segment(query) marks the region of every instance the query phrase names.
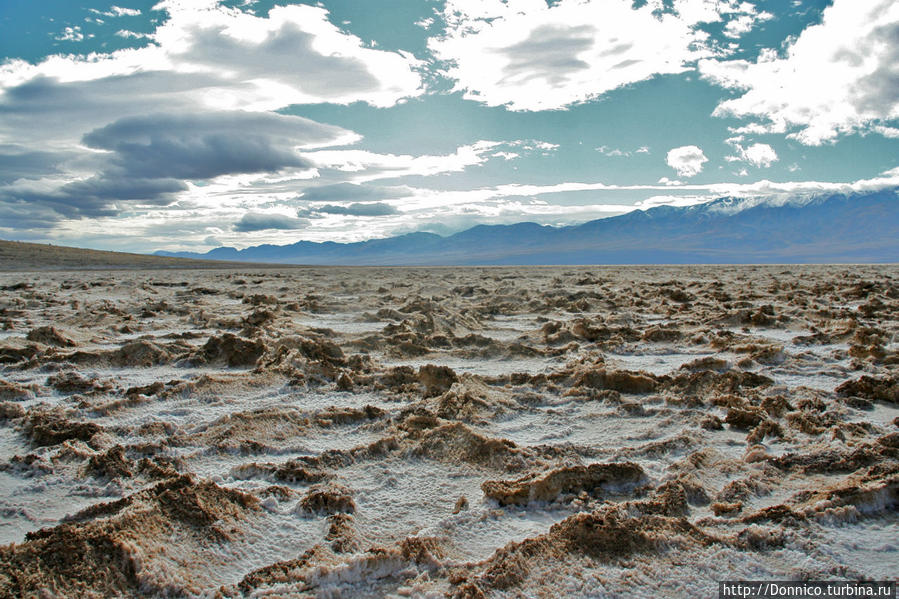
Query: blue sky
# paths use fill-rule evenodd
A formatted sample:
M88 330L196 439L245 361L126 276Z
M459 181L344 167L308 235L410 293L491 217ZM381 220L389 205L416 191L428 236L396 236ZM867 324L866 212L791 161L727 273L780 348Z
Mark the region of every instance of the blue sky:
M193 250L310 240L352 241L422 230L448 234L477 224L531 221L554 225L577 223L662 204L687 205L726 195L777 196L876 189L899 184L899 4L892 1L584 0L413 0L298 2L187 0L138 1L4 0L0 11L0 237L117 250Z

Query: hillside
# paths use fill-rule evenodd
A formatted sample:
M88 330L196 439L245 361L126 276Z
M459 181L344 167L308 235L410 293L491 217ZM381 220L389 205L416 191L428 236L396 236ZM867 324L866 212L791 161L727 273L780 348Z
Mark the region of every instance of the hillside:
M130 269L134 268L151 269L220 268L235 265L233 264L196 259L93 250L52 245L0 240L0 271L64 270L117 269Z

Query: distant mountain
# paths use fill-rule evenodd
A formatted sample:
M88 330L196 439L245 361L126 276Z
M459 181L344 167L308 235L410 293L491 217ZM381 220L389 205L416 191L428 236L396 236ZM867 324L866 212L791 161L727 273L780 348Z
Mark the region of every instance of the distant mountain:
M566 227L543 226L533 223L488 226L482 225L445 237L425 232L354 243L314 242L302 241L286 246L262 245L239 250L223 246L201 255L187 252L157 252L158 255L220 260L301 264L362 265L450 265L762 263L899 262L899 187L865 194L841 194L777 200L725 197L707 203L688 207L663 206Z

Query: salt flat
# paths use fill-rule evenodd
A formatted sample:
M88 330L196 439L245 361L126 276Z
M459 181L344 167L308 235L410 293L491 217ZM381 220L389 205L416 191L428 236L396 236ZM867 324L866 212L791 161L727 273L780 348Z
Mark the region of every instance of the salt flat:
M713 267L269 268L0 272L0 552L0 595L51 593L60 596L484 597L709 596L721 579L891 578L899 565L899 377L899 266L788 266Z

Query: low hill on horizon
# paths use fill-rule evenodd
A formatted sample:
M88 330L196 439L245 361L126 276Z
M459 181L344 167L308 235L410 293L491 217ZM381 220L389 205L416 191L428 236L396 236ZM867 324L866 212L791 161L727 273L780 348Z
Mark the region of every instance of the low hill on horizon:
M182 269L225 268L233 264L207 260L87 249L47 244L0 240L0 271L69 270L112 269ZM233 266L248 266L243 261Z

